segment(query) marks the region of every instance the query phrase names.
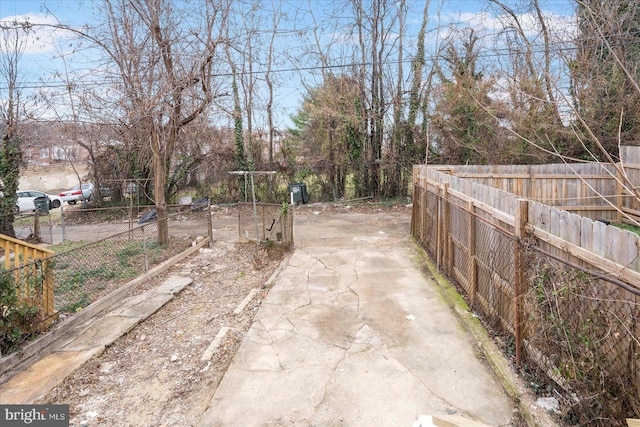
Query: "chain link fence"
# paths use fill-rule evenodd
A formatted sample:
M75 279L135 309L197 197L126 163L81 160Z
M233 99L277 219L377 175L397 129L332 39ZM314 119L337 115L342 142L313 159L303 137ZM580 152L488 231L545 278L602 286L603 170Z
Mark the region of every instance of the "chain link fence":
M282 245L283 249L287 250L293 247L293 211L287 204L247 203L238 203L238 225L239 237L267 244L275 244Z
M69 317L153 267L188 248L198 240L212 235L210 207L208 203L202 204L170 207L167 219L169 241L165 244L160 243L158 232L158 222L153 210L148 210L142 217L143 221L123 221L121 213L116 210L106 211L77 210L79 218L70 215L65 217L71 225L65 226L65 231L70 238L56 245L56 254L6 271L5 277L14 279L3 282L3 290L27 288L21 283L22 279L29 281L29 289L33 290L30 299L35 301L51 293L43 291L43 283L51 283L54 312L62 318ZM46 240L46 228L41 225L51 219L52 224L57 223L46 215L27 214L15 216L14 227L17 236L26 240L37 241ZM34 322L40 317L34 312L27 325L22 315L21 324L16 333L24 334L41 328ZM20 337L6 337L14 344ZM11 325L5 325L2 330L11 331ZM5 351L9 346L3 339L3 347ZM105 215L111 216L112 221L105 221ZM113 231L125 229L117 234ZM109 237L101 237L108 232Z
M64 317L69 316L117 289L123 284L145 272L151 267L181 252L191 245L191 240L179 237L172 237L167 245L159 244L157 229L159 223L153 222L113 236L76 247L54 255L51 259L54 278L54 305L57 312Z
M525 254L524 272L530 279L523 297L523 309L527 316L524 333L528 363L523 372L532 386L557 397L562 403L562 419L569 425L625 426L624 418L639 418L640 412L640 292L627 284L597 271L593 271L554 256L542 250L533 239L526 239L523 243Z
M14 227L15 237L21 240L49 244L58 244L64 241L90 241L97 240L132 230L146 220L156 218L152 215L156 209L152 206L139 206L100 208L94 208L81 206L67 207L63 206L59 209L51 210L46 213L26 212L15 214L13 223ZM167 214L172 222L171 232L183 236L196 236L208 235L208 225L200 213L206 211L209 201L205 200L191 204L183 205L171 205L167 207Z
M502 222L495 216L434 187L429 189L415 186L411 233L441 270L456 283L474 311L501 344L504 351L518 366L519 372L539 395L555 397L560 403L559 417L567 425L594 426L624 426L626 418L640 418L640 291L636 287L571 260L571 256L559 257L546 252L534 237L516 238L514 227Z

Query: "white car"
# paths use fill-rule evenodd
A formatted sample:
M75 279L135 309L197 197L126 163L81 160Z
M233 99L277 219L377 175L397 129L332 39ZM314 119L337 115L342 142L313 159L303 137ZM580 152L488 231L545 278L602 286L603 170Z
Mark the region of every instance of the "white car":
M77 186L70 190L65 191L60 193L60 198L70 204L74 204L78 201L85 201L83 200L91 201L94 196L94 185L91 183L86 183L81 186Z
M18 190L17 193L16 212L31 211L36 210L34 200L39 197L47 197L49 201L49 209L53 209L61 207L62 201L60 197L35 190Z

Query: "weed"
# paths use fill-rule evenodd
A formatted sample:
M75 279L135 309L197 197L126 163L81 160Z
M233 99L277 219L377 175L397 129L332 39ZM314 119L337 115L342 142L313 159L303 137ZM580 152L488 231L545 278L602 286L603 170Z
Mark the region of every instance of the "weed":
M90 304L89 296L85 293L83 293L73 301L67 304L60 308L60 311L68 313L75 312L79 311Z
M116 252L116 256L120 265L125 267L130 265L130 259L142 253L143 248L140 243L137 242L132 244L128 245L121 249Z
M33 296L29 299L25 300L19 297L16 288L16 283L13 274L5 271L0 273L0 354L15 350L19 343L25 339L34 332L40 317L40 310L34 302L40 295Z

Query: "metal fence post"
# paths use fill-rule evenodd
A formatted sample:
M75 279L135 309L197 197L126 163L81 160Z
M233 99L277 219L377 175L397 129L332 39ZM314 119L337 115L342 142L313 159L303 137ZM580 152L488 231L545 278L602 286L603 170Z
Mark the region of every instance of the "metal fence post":
M209 244L209 248L213 248L213 232L212 221L211 208L211 204L209 199L207 199L207 221Z
M130 232L133 228L133 196L134 195L130 194L129 213L129 223L128 221L129 226L129 230ZM132 238L131 233L129 233L129 239L131 240Z
M40 215L37 209L34 215L34 231L33 233L36 238L40 240L41 238L41 228L39 218Z
M62 239L63 243L66 239L65 232L64 215L64 211L62 203L60 207L61 211L61 227Z
M49 224L50 244L54 245L53 236L53 226L51 217L51 213L50 212L48 216Z
M294 204L290 204L285 207L281 208L280 213L282 217L281 224L282 222L282 238L283 246L288 250L292 249L294 245L294 232L293 228L294 218Z
M522 240L526 235L525 227L528 221L528 201L525 199L517 199L516 201L514 214L515 218L515 237L513 240L514 262L514 311L515 351L516 366L521 366L521 351L523 346L522 327L522 297L524 293L523 278L523 271Z
M142 226L141 228L143 244L143 250L145 265L145 271L148 271L149 269L147 252L146 239L145 230L145 226Z

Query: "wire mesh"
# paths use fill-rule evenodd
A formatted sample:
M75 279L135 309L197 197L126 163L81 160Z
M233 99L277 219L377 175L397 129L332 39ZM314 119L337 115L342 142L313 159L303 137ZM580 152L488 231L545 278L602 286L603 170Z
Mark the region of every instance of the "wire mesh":
M62 252L53 257L55 308L61 314L67 316L87 306L101 297L108 294L155 265L182 251L190 245L190 241L182 239L172 239L168 245L160 245L157 236L157 223L135 227L133 230Z
M428 189L415 186L412 221L412 235L436 261L440 269L457 283L470 305L493 333L504 337L504 352L512 358L515 348L524 348L524 360L520 372L538 393L552 393L561 399L563 420L569 425L624 426L626 418L640 417L640 405L637 398L640 393L640 290L634 293L630 289L637 289L597 271L577 267L571 262L545 253L532 238L520 241L499 221L475 215L473 206L463 206L452 197L444 198L438 188ZM516 295L515 283L521 279L522 295ZM525 260L521 265L515 265L518 259Z
M50 221L51 216L33 212L22 212L13 215L13 226L16 239L27 241L51 243L51 231L52 227Z
M472 293L475 286L471 279L471 259L473 252L469 245L470 240L469 231L469 227L470 215L460 207L450 204L448 209L449 215L449 233L448 238L450 243L447 251L447 255L450 260L448 266L450 273L464 289L468 293Z
M438 217L439 199L435 194L430 193L427 189L415 186L414 191L414 196L412 216L412 234L424 249L434 258L436 258L437 253L437 233L436 235Z
M293 210L286 205L258 203L238 203L238 227L239 237L260 242L270 242L280 244L285 248L290 248L293 244Z
M587 425L626 425L623 419L640 415L640 310L640 296L630 292L617 284L598 278L596 274L569 265L537 250L535 246L528 246L526 254L525 274L533 279L523 299L527 320L525 333L528 343L526 355L537 369L535 374L553 379L561 388L559 395L563 400L563 418L568 424Z
M208 208L187 206L173 208L167 219L170 240L168 244L163 245L158 242L158 222L153 219L145 224L123 225L119 222L100 222L104 217L92 212L82 212L83 217L82 224L67 226L66 230L72 238L82 242L65 243L70 248L47 259L54 281L55 309L61 314L68 316L116 289L121 285L152 267L189 247L198 236L209 236L210 221L207 217ZM113 234L113 230L125 228L125 231ZM100 238L106 233L110 233L109 237Z
M21 240L49 244L57 244L67 240L76 241L93 241L103 239L113 235L132 230L138 226L143 217L155 210L152 206L135 207L88 208L82 207L66 208L51 211L47 214L25 213L16 214L13 221L15 237ZM186 205L171 205L167 207L167 214L171 224L169 228L172 237L194 238L209 235L208 223L204 214L207 210L208 203L195 203Z
M475 302L485 317L491 321L492 327L499 323L502 328L510 333L514 333L515 307L514 300L515 296L513 283L514 273L514 265L513 238L491 224L480 218L476 218L476 254L478 290L476 294L477 298Z

